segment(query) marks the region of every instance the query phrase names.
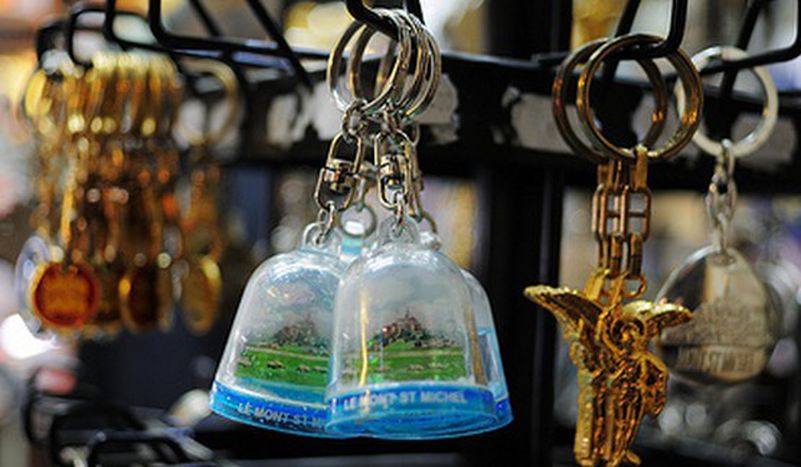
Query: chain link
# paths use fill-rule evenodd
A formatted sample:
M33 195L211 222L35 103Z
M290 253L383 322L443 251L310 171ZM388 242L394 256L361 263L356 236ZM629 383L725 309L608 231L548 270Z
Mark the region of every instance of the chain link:
M650 227L652 196L647 184L647 150L639 145L635 150L637 157L633 164L623 160L612 160L598 166L598 184L593 197L593 208L592 229L598 244L598 265L600 269L607 271L607 278L614 279L621 276L637 285L635 289L625 292L628 297L636 297L642 295L645 283L642 269L643 247L650 233Z

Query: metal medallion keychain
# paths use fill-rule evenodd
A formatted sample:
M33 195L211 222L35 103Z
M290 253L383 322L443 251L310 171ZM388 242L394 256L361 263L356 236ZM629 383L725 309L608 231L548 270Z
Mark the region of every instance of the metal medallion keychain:
M714 227L712 244L694 253L677 269L673 271L658 294L657 300L682 304L693 312L693 319L689 323L663 331L657 341L657 351L673 373L686 381L705 384L741 382L757 376L766 366L779 332L779 317L767 289L744 256L728 243L728 230L734 215L737 193L734 174L736 160L753 153L768 140L776 123L778 110L778 93L767 69L758 67L751 70L758 80L765 95L765 104L761 120L756 129L739 142L713 141L700 130L694 137L695 143L706 153L716 158L716 165L706 198L707 211ZM728 61L748 57L747 53L734 47L715 47L704 50L692 58L700 69L717 58ZM685 99L680 89L676 95L680 107Z
M190 185L187 208L181 221L182 255L181 262L186 272L181 276L180 299L184 323L194 334L204 334L211 330L216 321L222 298L222 272L219 265L225 248L218 210L218 193L221 180L221 169L214 160L211 150L238 123L240 96L235 74L228 66L212 61L198 61L193 63L193 71L206 73L218 80L222 86L225 112L222 122L217 128L204 131L191 130L186 124L179 127L187 133L184 137L190 141L189 163L192 167L188 179ZM207 118L211 118L209 109Z

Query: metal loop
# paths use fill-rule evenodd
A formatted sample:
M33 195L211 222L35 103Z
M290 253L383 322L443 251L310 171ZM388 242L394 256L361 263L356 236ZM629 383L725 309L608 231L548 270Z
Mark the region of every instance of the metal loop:
M622 50L632 47L659 43L663 39L657 36L642 34L631 34L606 42L591 55L579 79L576 103L585 134L613 157L630 160L636 159L636 155L634 150L617 146L606 138L596 124L590 104L591 86L595 75L605 60ZM701 79L695 66L687 54L680 49L666 56L677 71L679 79L688 97L682 110L679 127L661 148L647 150L647 156L651 159L667 159L679 153L691 140L700 123L700 116L703 105L703 88Z
M755 152L768 141L774 129L778 119L779 98L776 86L770 74L766 68L760 66L749 69L758 80L765 96L765 101L761 114L762 118L756 128L739 141L731 142L728 150L735 158L744 157ZM716 46L704 50L693 56L692 59L698 69L702 70L712 62L719 60L726 62L747 58L748 52L732 46ZM715 156L720 156L724 154L724 147L723 142L713 141L700 127L693 137L693 142L705 153ZM686 97L681 87L677 85L675 92L678 108L684 108Z
M378 218L374 209L370 206L366 204L355 204L338 216L337 225L339 229L344 235L355 238L360 238L364 239L369 237L376 231L378 224ZM367 223L360 221L362 220L356 221L363 226L363 232L359 235L354 235L346 229L348 222L344 217L351 212L361 213L366 212L367 214Z
M318 246L322 245L336 226L337 226L339 217L339 211L337 207L333 202L330 202L318 212L316 223L321 229L313 239L314 244Z
M360 138L366 129L368 123L365 118L364 106L366 102L364 99L355 99L347 109L343 112L342 121L342 134L347 138L348 142L352 142Z
M732 143L725 138L722 142L723 154L718 158L713 176L710 183L706 200L707 212L713 224L714 231L717 237L716 242L721 250L725 250L728 228L734 216L738 192L733 175L736 157L732 149Z
M413 189L410 157L414 148L413 143L405 133L388 134L382 133L376 136L374 142L374 161L377 171L379 202L388 209L395 209L397 200L397 192L401 193L404 202L408 202L409 196ZM389 144L394 146L395 151L386 149ZM393 138L399 138L399 141L393 141Z
M413 118L426 110L435 96L441 77L441 54L435 39L428 29L414 16L401 11L395 10L401 20L405 21L412 31L415 59L414 77L408 90L398 98L398 108L403 110L402 118L404 122L411 122ZM385 61L389 58L386 54L382 59L376 78L376 87L383 86L386 81L386 71L388 67Z
M572 127L567 115L567 102L569 87L575 68L581 63L586 62L593 53L609 41L607 39L600 39L584 45L572 53L560 66L556 74L552 89L552 110L557 126L565 141L575 153L596 162L607 159L607 154L595 147L585 144L576 134ZM649 59L642 59L636 61L644 71L653 88L655 105L651 115L651 125L643 140L643 145L650 146L657 141L664 128L668 106L668 90L662 75L655 63Z
M331 142L325 166L320 171L315 189L315 199L320 208L325 208L329 202L333 202L339 210L347 209L351 204L355 196L356 178L359 173L364 156L365 149L362 137L357 137L355 143L356 147L352 160L343 159L338 157L340 148L346 138L344 133L338 133Z
M391 98L396 89L402 88L408 71L411 52L411 39L408 28L403 27L397 16L382 9L375 9L381 14L387 17L398 25L399 35L397 56L388 78L387 83L375 96L364 104L364 111L368 113L380 108L387 100ZM332 51L327 64L327 81L329 89L338 107L343 111L351 105L352 100L345 98L339 89L340 71L344 57L345 50L355 36L357 36L357 46L364 41L365 48L369 38L378 31L370 25L355 22L350 25ZM351 88L355 90L354 83L358 83L359 79L361 62L355 59L358 51L354 48L350 58L351 62L347 67ZM353 98L361 97L354 94Z

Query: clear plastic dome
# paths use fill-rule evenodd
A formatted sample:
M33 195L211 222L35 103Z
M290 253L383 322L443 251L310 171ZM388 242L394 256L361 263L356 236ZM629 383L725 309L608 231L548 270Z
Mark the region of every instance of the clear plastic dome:
M658 294L657 300L683 305L693 312L693 319L687 323L664 330L655 344L657 353L675 375L689 382L704 383L736 383L755 377L765 368L778 335L780 319L766 288L740 253L730 247L724 254L713 246L697 251L678 269L672 273Z
M491 423L484 427L475 427L460 435L467 435L497 429L509 424L513 419L497 335L495 329L491 304L488 296L480 282L467 270L461 269L463 276L469 288L474 312L481 356L486 372L487 383L495 399L495 420ZM436 233L429 231L420 231L421 243L438 250L441 246L441 240Z
M470 290L475 316L481 358L484 365L487 383L494 396L495 404L495 422L477 431L486 431L503 427L512 421L512 414L498 340L494 324L490 301L484 289L480 283L470 272L462 270L464 278Z
M344 276L336 300L330 382L327 393L330 413L329 430L341 433L389 438L419 439L458 436L474 431L482 431L495 422L495 397L488 385L488 374L481 354L479 336L470 291L460 269L445 256L422 243L416 228L411 221L406 222L398 236L394 232L395 220L390 218L381 224L378 235L378 245L353 263Z
M320 436L332 436L324 432L327 414L324 398L327 385L334 300L345 265L338 256L339 241L333 234L324 246L318 247L305 240L297 250L270 258L257 269L247 284L212 390L210 406L216 413L241 422L282 431ZM303 238L310 239L314 234L314 227Z

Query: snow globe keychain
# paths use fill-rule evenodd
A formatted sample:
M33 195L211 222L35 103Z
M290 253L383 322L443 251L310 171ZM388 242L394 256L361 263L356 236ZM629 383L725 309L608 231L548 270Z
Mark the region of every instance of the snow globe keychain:
M706 199L707 209L714 228L712 244L694 253L672 273L658 294L657 301L678 303L693 311L693 319L685 324L664 330L657 341L656 349L673 374L687 381L703 384L743 382L760 374L766 365L778 336L779 317L766 288L742 254L728 244L728 228L733 218L737 192L734 177L735 160L753 153L767 141L776 123L778 108L777 90L767 70L759 66L750 70L757 78L766 97L761 121L753 132L740 141L714 141L699 130L694 137L694 142L706 153L715 157L717 162ZM735 60L747 57L747 53L734 47L711 47L694 56L693 60L700 69L714 60ZM679 89L676 94L679 108L683 107L684 93Z
M331 352L334 300L347 264L361 252L362 246L347 243L370 231L342 238L349 232L339 227L345 212L356 210L353 202L363 203L362 165L366 148L363 132L365 123L361 116L363 109L380 106L390 95L386 92L369 101L355 100L348 102L335 92L336 101L345 112L341 131L333 138L325 165L320 171L314 197L320 209L317 221L306 227L301 244L296 250L270 258L257 269L248 282L212 387L210 405L214 412L240 422L283 432L323 437L348 437L348 433L326 431L328 411L324 400ZM401 87L410 56L399 54L392 65L393 74L386 85L390 88ZM351 37L364 26L356 22L334 50L342 54ZM410 48L408 33L399 47ZM335 82L330 88L337 90Z
M409 136L408 119L427 106L438 82L440 67L436 45L417 18L400 11L378 10L397 25L401 36L411 34L413 51L400 46L397 55L413 57L415 65L409 86L383 86L382 91L390 96L381 106L361 112L379 130L373 134L374 163L377 169L377 192L381 205L393 214L379 224L375 246L350 265L342 280L335 304L331 367L326 398L330 410L328 430L339 433L393 439L428 439L458 436L496 428L495 396L489 387L487 369L481 355L475 312L469 287L459 267L422 239L416 219L419 208L419 170L416 166L415 141ZM350 77L352 83L358 83L358 58L375 30L363 29L351 58Z

